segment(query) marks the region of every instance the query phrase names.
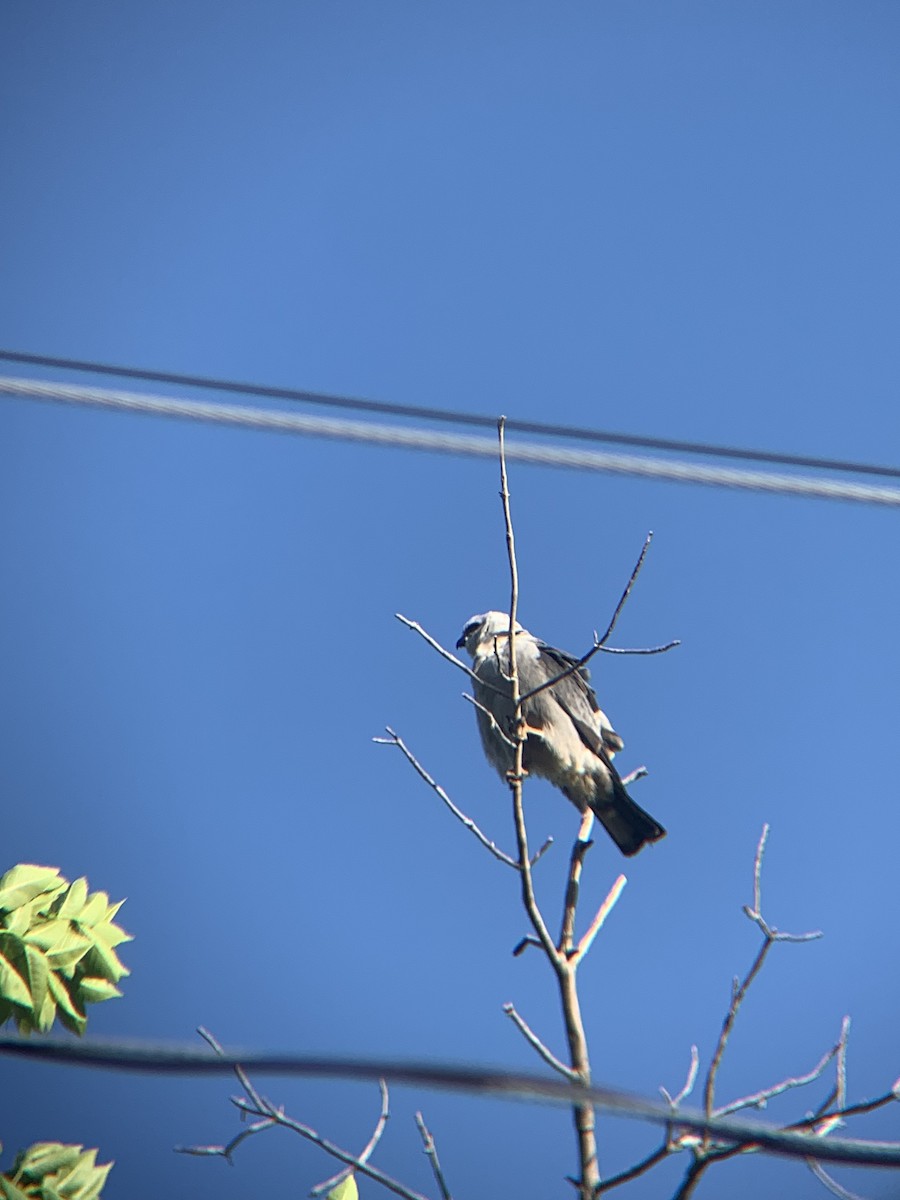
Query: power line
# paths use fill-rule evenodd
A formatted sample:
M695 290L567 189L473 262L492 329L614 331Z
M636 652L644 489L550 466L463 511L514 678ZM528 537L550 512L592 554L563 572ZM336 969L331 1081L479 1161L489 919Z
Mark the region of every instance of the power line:
M113 365L86 360L57 357L0 349L0 361L119 377L327 407L493 429L497 418L469 412L399 404L195 375ZM723 446L708 443L626 434L575 426L509 419L506 426L509 431L670 452L796 467L813 470L861 474L900 479L900 468L852 461Z
M696 1110L680 1108L615 1089L569 1082L547 1075L441 1063L261 1053L250 1050L216 1054L186 1046L141 1042L90 1041L77 1043L59 1038L35 1040L0 1034L0 1055L21 1057L39 1061L133 1072L202 1076L230 1073L237 1065L255 1073L364 1080L390 1079L394 1083L460 1092L567 1105L588 1101L596 1107L615 1114L712 1135L718 1140L759 1148L778 1155L857 1165L900 1167L900 1143L824 1137L816 1134L777 1129L773 1126L728 1116L708 1116ZM893 1099L891 1092L874 1103L876 1107Z
M0 377L0 393L16 396L125 411L166 416L230 426L483 458L497 458L496 439L474 435L441 433L407 427L310 416L238 406L5 377ZM508 443L506 460L534 464L798 496L900 507L900 489L888 487L698 464L524 442Z

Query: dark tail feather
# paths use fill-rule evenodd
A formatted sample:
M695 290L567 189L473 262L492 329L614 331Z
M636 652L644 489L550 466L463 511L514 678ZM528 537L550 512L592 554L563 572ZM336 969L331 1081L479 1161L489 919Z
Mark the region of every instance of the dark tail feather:
M595 815L603 825L624 856L632 856L638 853L644 845L658 840L666 835L666 830L631 798L615 772L612 779L613 788L611 797L596 795L590 806Z

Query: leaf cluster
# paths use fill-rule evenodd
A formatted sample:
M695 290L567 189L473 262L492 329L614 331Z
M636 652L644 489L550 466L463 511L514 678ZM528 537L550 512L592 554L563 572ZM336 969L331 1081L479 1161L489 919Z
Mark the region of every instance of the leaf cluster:
M97 1149L83 1150L82 1145L69 1145L53 1142L35 1143L19 1154L11 1171L0 1175L0 1197L4 1200L96 1200L102 1190L113 1163L96 1165Z
M122 995L116 984L128 972L119 959L114 948L132 937L112 920L123 903L111 904L105 892L89 893L85 877L69 883L56 868L20 863L0 877L0 1026L13 1019L20 1033L50 1030L57 1016L63 1025L80 1036L86 1028L85 1004Z

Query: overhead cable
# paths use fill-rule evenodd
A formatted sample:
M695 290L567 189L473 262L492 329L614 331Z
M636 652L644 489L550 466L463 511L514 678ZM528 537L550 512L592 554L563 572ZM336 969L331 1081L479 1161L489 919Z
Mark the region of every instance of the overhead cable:
M196 375L114 365L86 360L65 358L0 349L0 360L43 367L126 378L320 406L484 428L495 428L495 417L470 412L407 405ZM623 433L509 418L506 425L507 431L627 446L637 448L797 467L812 470L861 474L900 479L900 467L718 445L714 444Z
M614 1089L560 1080L551 1075L452 1064L263 1053L247 1050L216 1054L186 1046L145 1042L84 1041L76 1043L62 1038L30 1039L0 1034L0 1054L53 1063L131 1072L204 1076L232 1072L236 1066L255 1073L363 1080L389 1079L394 1083L506 1098L569 1105L588 1101L599 1109L618 1115L712 1135L719 1141L761 1149L777 1155L865 1166L900 1166L900 1143L825 1137L813 1132L800 1132L733 1117L714 1116L652 1100ZM889 1092L879 1103L889 1100Z
M483 436L435 432L414 428L303 415L222 404L16 378L0 377L0 394L156 415L252 429L483 458L497 458L497 440ZM519 441L506 444L507 461L748 490L879 505L900 506L900 489L890 487L688 463L633 455L623 455Z

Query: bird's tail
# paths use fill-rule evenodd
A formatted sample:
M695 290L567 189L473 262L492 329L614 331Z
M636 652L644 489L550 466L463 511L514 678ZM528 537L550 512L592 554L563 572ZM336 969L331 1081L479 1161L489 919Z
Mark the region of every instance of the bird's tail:
M666 835L666 830L631 798L614 770L612 776L613 794L601 794L599 787L588 805L624 855L632 856L638 853L644 845L658 840Z

